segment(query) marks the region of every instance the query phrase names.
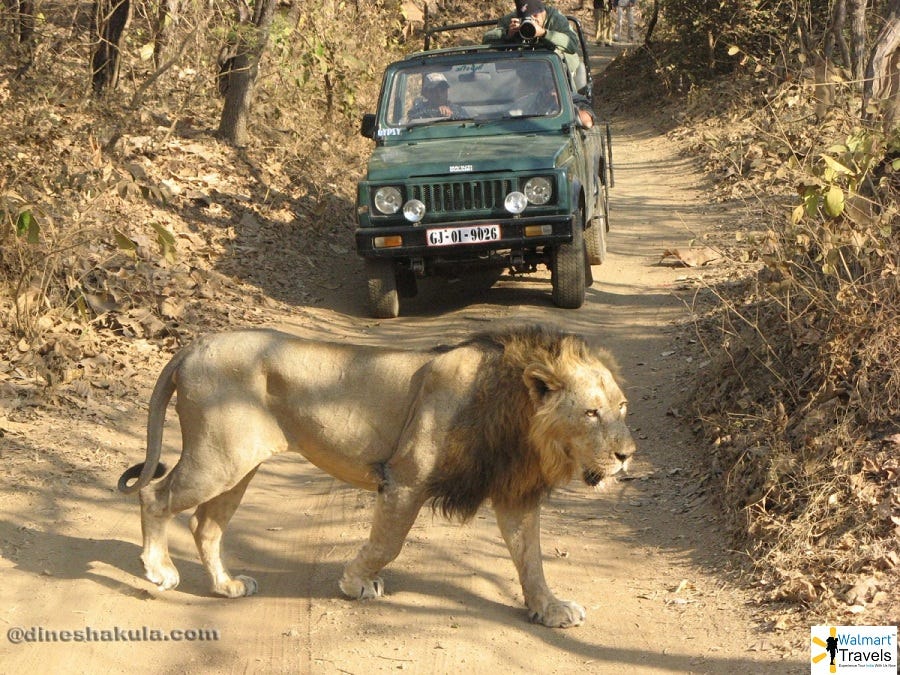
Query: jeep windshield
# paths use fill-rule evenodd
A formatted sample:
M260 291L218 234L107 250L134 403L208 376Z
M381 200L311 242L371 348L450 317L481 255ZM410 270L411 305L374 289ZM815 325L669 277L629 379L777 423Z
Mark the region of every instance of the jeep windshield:
M396 69L388 85L382 128L406 129L449 122L474 121L481 123L519 118L556 117L561 113L560 94L550 61L545 58L505 58L501 55L463 64L427 63L418 62Z

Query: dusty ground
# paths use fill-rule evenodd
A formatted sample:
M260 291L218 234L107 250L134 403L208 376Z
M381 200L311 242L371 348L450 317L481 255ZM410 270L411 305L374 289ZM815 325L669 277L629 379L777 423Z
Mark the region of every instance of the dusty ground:
M658 264L664 250L683 250L726 215L705 207L698 172L650 123L622 115L614 120L617 167L608 262L594 269L595 283L582 310L563 312L550 304L548 276L523 283L505 279L480 294L461 284L433 284L402 308L403 317L382 323L366 319L361 270L348 235L336 260L307 279L301 269L282 272L315 290L312 304L259 303L253 320L302 334L344 341L429 347L505 321L548 321L582 333L599 335L617 356L628 381L632 426L640 447L630 478L598 496L576 483L554 495L544 508L543 541L549 585L562 597L577 600L588 609L587 623L575 629L553 630L527 623L516 575L488 509L464 527L422 513L401 556L384 572L388 596L365 605L342 599L336 586L341 568L366 538L372 497L338 483L296 456L272 460L256 476L225 538L231 569L257 577L260 595L231 601L211 597L183 516L171 527L171 549L183 580L178 590L161 593L140 576L140 529L136 499L122 497L113 487L122 470L143 457L144 410L155 373L168 356L151 344L136 340L132 356L141 366L120 375L138 383L141 396L116 398L114 384L93 394L92 405L59 417L34 407L1 417L0 512L0 623L7 635L0 644L4 672L342 672L506 672L771 673L807 672L806 625L771 634L740 587L718 515L701 485L704 449L678 419L690 375L705 365L685 326L698 271ZM41 642L47 631L87 631L89 642ZM218 639L176 640L171 631L215 631ZM177 422L170 419L165 452L170 461L177 451ZM122 639L145 629L169 636L169 642ZM17 627L25 631L26 642L13 645Z

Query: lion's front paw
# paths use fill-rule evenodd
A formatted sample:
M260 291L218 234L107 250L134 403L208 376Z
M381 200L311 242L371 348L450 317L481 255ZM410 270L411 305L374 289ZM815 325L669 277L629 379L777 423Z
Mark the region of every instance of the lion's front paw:
M234 598L253 595L258 591L258 583L254 578L239 574L236 578L230 579L226 582L213 588L214 593L230 598Z
M363 600L367 600L377 598L384 595L384 581L379 577L375 577L371 579L364 579L354 576L349 576L345 574L339 582L340 590L347 596L354 599Z
M583 623L586 615L584 608L574 602L568 601L553 601L545 606L542 611L531 611L529 615L530 620L535 623L539 623L549 627L567 628L579 625Z
M162 591L174 589L180 584L180 578L177 569L168 561L161 561L142 556L145 570L145 576L148 580L157 585L158 589Z

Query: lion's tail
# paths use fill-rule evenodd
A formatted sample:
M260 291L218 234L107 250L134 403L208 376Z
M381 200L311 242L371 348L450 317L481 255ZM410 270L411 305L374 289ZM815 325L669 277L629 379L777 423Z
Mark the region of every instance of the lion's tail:
M160 462L164 424L168 404L176 389L176 373L187 352L186 348L176 354L163 369L156 383L150 399L147 429L147 444L145 461L129 468L118 479L118 490L127 494L136 492L153 480L162 476L167 472L167 467ZM137 480L129 484L135 477Z

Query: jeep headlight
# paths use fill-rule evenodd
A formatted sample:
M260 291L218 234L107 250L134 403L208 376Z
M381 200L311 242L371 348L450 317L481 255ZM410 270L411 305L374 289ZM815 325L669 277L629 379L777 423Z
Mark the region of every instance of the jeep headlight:
M374 195L374 203L377 210L381 213L387 215L391 215L397 213L400 209L402 205L402 196L400 191L397 187L391 186L385 186L377 189Z
M551 199L553 192L551 181L546 177L540 176L531 178L525 183L523 191L529 203L536 205L543 205L548 203Z

